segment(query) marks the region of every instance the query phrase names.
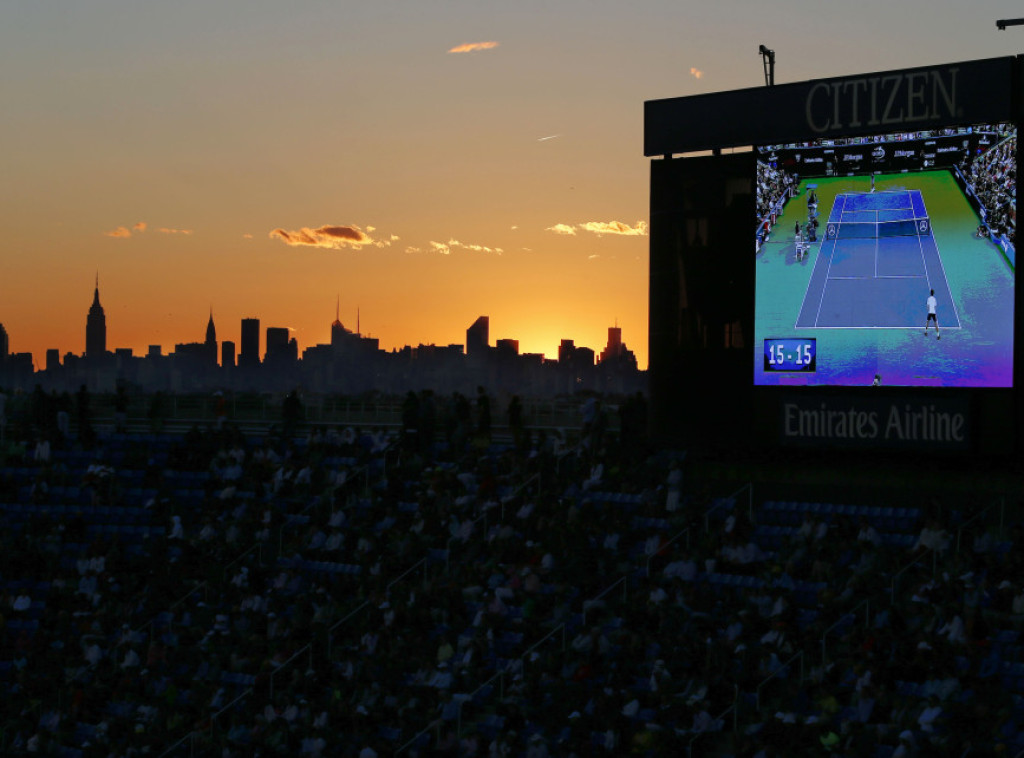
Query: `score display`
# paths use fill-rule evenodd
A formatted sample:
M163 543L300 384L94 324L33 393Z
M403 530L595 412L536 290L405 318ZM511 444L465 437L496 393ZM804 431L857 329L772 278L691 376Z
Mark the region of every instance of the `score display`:
M769 338L764 340L764 372L816 372L816 338Z

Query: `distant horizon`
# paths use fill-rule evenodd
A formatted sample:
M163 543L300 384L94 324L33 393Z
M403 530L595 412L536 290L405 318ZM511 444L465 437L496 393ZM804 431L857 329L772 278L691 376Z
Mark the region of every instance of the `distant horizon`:
M163 356L174 354L175 346L204 342L207 323L212 316L218 345L226 341L236 344L236 357L241 343L241 322L246 319L257 319L260 323L260 336L261 360L266 353L266 328L287 328L291 337L296 339L300 360L304 349L331 343L331 329L335 320L328 321L324 330L324 338L307 343L301 342L295 335L297 329L268 322L258 315L251 314L240 316L234 320L237 336L223 336L225 331L218 319L215 306L208 310L205 321L192 339L176 339L168 343L151 341L126 345L118 344L111 337L111 322L108 306L104 300L102 282L99 286L100 303L106 318L107 352L112 354L118 349L131 349L133 356L140 357L147 355L151 346L159 346ZM18 349L16 337L4 321L0 320L0 325L7 333L9 354L31 353L35 371L45 370L47 350L57 349L62 362L66 355L85 356L86 307L81 316L81 350L51 346L35 350ZM523 341L512 335L499 337L489 334L489 347L494 347L499 340L512 340L518 342L520 355L542 355L545 360L557 360L561 340L570 340L575 347L593 350L597 357L607 345L608 329L620 327L616 322L604 328L605 340L597 345L586 344L570 336L561 337L551 352L524 349ZM401 351L406 348L459 346L466 350L466 331L478 318L486 317L491 325L490 314L483 313L471 318L462 331L462 340L454 342L423 341L391 346L379 345L380 350L388 353ZM370 331L358 331L362 322L361 310L356 317L356 321L347 323L337 314L344 328L351 333L369 339L380 339ZM622 344L634 354L639 352L623 337ZM639 371L647 368L640 365L638 360Z

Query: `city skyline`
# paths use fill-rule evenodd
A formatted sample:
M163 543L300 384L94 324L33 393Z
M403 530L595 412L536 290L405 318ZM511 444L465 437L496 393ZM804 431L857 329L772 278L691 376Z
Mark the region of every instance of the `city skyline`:
M334 318L323 330L322 338L308 344L298 343L290 328L264 323L256 313L238 319L239 327L236 334L222 324L219 338L213 306L209 308L201 342L197 339L169 344L147 341L143 349L128 345L119 345L109 339L107 318L101 295L100 279L97 273L91 303L86 312L81 351L54 346L45 347L39 354L12 347L9 332L0 320L0 361L6 356L31 354L34 371L47 370L47 355L70 356L77 358L98 359L124 350L135 358L150 355L170 356L197 345L213 346L216 365L225 365L219 348L225 343L231 343L237 357L234 365L241 366L259 364L271 351L270 342L274 337L295 343L300 356L305 349L335 344L340 333L378 342L371 333L362 333L360 326L361 318L357 307L355 326L345 324L340 317L340 296L336 304ZM598 356L598 346L580 343L570 335L563 335L552 354L519 349L521 340L513 334L492 338L489 331L490 316L483 313L467 323L461 342L443 342L434 341L379 348L384 352L399 352L405 349L424 347L461 347L467 356L475 349L492 348L513 342L518 355L539 355L547 361L557 360L566 343L591 350ZM605 352L620 340L622 330L617 321L610 327L605 327L608 341L604 345ZM472 339L470 334L479 334L482 325L482 341Z
M617 325L607 328L607 342L600 352L566 337L561 340L556 358L520 351L519 339L507 337L491 340L489 316L479 316L466 329L464 343L405 345L399 349L383 350L378 339L360 333L345 326L339 319L340 301L329 329L329 339L301 348L288 328L261 323L260 318L251 316L240 319L238 340L231 332L220 340L212 308L208 316L203 339L166 346L150 343L144 352L108 343L107 322L97 275L91 304L85 316L85 349L81 354L49 347L43 364L27 352L10 352L7 330L0 322L0 386L23 392L33 386L49 392L66 392L79 387L106 393L130 388L134 392L205 392L212 391L273 392L306 391L329 394L400 393L423 390L470 393L481 387L535 397L574 394L583 390L621 394L643 393L647 380Z
M265 322L287 327L303 347L321 342L340 291L341 320L380 340L382 349L462 342L467 322L486 312L498 338L515 337L522 351L554 357L562 338L599 347L608 324L624 328L642 369L648 365L648 161L642 154L643 101L763 85L759 43L777 50L777 83L1018 53L1019 30L996 31L994 20L1020 14L1015 2L992 2L985 17L966 3L913 1L822 9L819 3L790 0L763 6L650 2L638 7L577 1L488 5L455 0L438 7L389 1L333 7L305 0L281 7L237 3L140 4L116 0L85 4L56 0L52 3L11 3L0 9L0 93L5 101L0 216L4 231L0 313L13 352L32 352L38 366L48 348L78 354L86 349L80 321L97 270L107 305L108 344L143 354L150 343L170 346L200 337L210 306L224 326L257 312Z

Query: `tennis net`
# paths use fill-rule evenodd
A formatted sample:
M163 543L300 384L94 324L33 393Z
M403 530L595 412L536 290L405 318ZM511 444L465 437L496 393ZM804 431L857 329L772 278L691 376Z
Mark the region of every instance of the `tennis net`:
M825 234L827 239L882 238L904 236L912 236L927 235L931 234L930 219L926 217L891 221L867 222L829 222L826 226Z

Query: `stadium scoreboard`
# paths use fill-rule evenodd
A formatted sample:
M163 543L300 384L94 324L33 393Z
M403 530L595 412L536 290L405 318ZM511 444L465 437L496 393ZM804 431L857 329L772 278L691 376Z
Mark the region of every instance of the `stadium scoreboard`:
M802 413L886 413L886 402L905 415L919 408L959 419L949 440L936 433L925 440L928 448L980 452L1016 448L1021 412L1017 328L1022 310L1015 278L1017 137L1022 99L1021 55L954 63L645 102L644 152L651 160L649 383L654 436L667 439L688 428L691 440L749 436L751 418L765 441L815 445L843 440L828 438L833 426L792 423ZM878 424L879 436L860 435L858 445L887 447L901 444L885 437L897 424Z

